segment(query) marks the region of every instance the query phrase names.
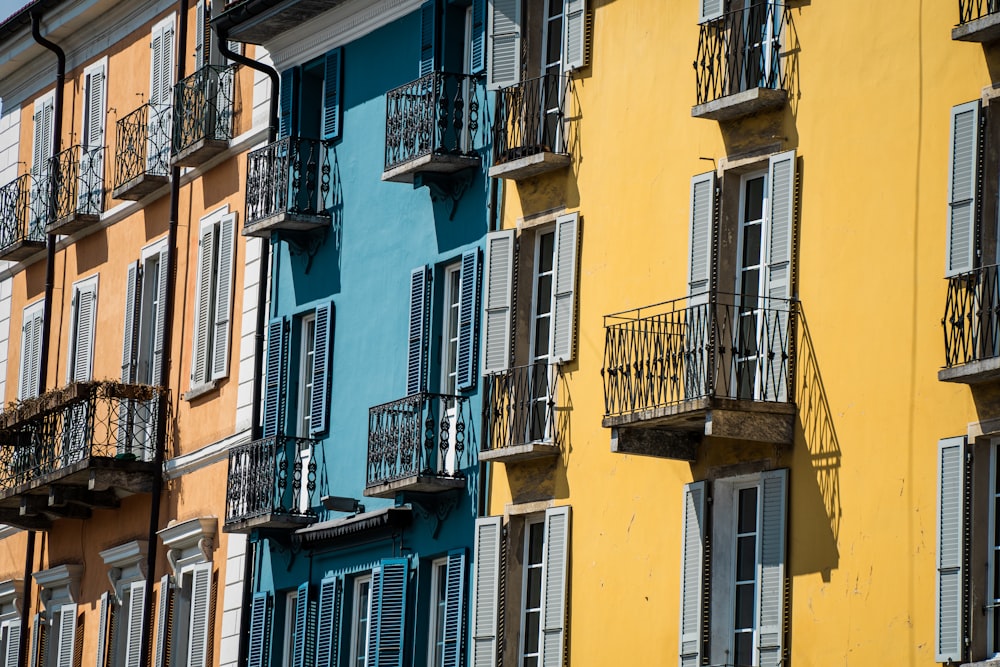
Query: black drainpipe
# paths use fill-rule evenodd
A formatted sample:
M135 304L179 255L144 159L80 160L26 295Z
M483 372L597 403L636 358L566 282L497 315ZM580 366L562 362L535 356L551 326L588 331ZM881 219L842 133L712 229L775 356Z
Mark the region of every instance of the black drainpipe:
M32 36L36 43L53 52L57 59L56 87L54 93L52 157L58 155L61 150L63 103L66 61L65 54L59 46L43 37L40 31L41 14L37 8L30 11ZM37 389L39 395L45 392L47 383L47 376L51 331L52 305L54 286L54 266L56 247L56 236L49 234L46 241L46 273L43 306L43 329L39 365L39 385ZM28 626L33 569L35 554L35 531L27 531L27 535L21 616L21 632L19 642L19 665L27 666ZM50 203L54 198L54 180L49 181L49 193Z
M140 665L150 665L150 649L154 640L152 624L154 605L153 589L156 576L157 556L157 532L159 528L164 464L167 434L168 407L171 397L168 392L161 396L157 419L155 467L158 476L152 488L148 538L147 565L145 587L145 602L142 613L142 626L146 635L140 646ZM180 168L172 165L170 176L170 200L168 234L167 285L167 299L164 309L164 331L159 373L161 386L169 387L168 373L170 368L176 289L177 234L179 211ZM176 66L176 83L185 79L187 25L189 0L180 0ZM177 109L173 108L175 122Z
M270 255L270 241L261 242L261 254L259 267L252 394L251 441L259 440L262 435L260 410L262 389L264 334L267 318L265 305L268 294L267 278ZM266 74L270 80L268 143L273 143L276 139L278 123L278 108L280 80L275 69L231 50L228 43L228 29L220 25L215 25L220 53L234 62ZM256 573L256 543L248 538L245 546L238 654L238 665L248 664L249 616Z

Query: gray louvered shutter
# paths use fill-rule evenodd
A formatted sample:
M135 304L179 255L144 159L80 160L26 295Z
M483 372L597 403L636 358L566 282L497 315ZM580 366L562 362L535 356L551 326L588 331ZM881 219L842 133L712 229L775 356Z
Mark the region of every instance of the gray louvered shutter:
M408 328L408 345L406 391L407 395L416 394L424 390L426 379L426 364L427 328L429 321L429 292L430 282L428 278L429 271L425 265L412 270L410 278L410 298Z
M682 567L680 587L679 667L700 667L702 660L702 628L704 601L703 580L708 534L706 530L706 517L705 513L707 489L707 482L701 481L684 485L684 509L682 531Z
M330 379L329 374L333 336L333 303L317 306L315 313L312 388L310 411L310 435L319 435L327 430L329 407L328 403Z
M691 185L691 215L688 284L688 305L697 305L708 301L708 292L711 286L715 195L715 171L693 177Z
M84 137L79 176L78 201L78 209L87 213L98 215L103 211L103 174L104 166L103 153L106 112L106 77L105 68L102 64L90 71L85 80L84 111L85 119L83 125Z
M286 323L283 319L272 320L268 327L266 371L266 382L264 394L263 425L263 437L273 437L283 431L283 425L284 413L283 409L285 354L288 333Z
M457 368L457 388L464 391L474 388L476 383L476 356L477 340L476 321L478 313L479 259L479 248L463 252L461 267L458 333Z
M210 641L212 630L209 622L212 600L212 563L204 562L196 565L192 572L192 582L190 604L190 626L187 667L208 667L208 659L210 651Z
M725 0L698 0L699 6L699 23L703 23L712 20L720 18L724 13L725 7Z
M207 18L207 0L198 0L196 8L195 47L195 66L196 70L201 68L209 64L207 33L209 29Z
M766 298L766 318L763 344L771 353L764 361L764 399L771 401L786 401L788 397L788 352L790 348L789 314L792 276L792 253L794 229L795 166L796 156L794 150L771 157L769 165L767 222L767 252L765 280Z
M974 270L977 250L976 217L978 190L979 137L981 101L977 100L952 108L949 153L949 175L948 182L949 212L946 261L946 278Z
M403 667L408 575L409 564L407 558L382 559L381 566L379 601L377 650L373 664L369 655L369 665L376 667Z
M470 73L476 75L480 74L485 70L486 64L485 51L487 0L472 0L472 13L471 42L469 50L470 59L469 68Z
M41 613L35 613L33 617L30 650L30 667L41 667L45 657L47 623Z
M53 124L54 102L52 97L48 97L36 103L36 108L33 118L33 134L32 175L43 180L49 169L48 160L52 157L53 141Z
M40 362L43 312L37 303L23 310L20 378L19 399L30 398L39 395Z
M21 621L18 619L12 619L7 624L6 649L3 658L5 667L19 667L21 630ZM99 667L104 667L99 663Z
M333 140L340 137L341 129L341 121L340 104L342 81L342 49L338 48L327 52L325 57L324 70L324 101L323 134L325 140Z
M465 621L465 587L466 553L465 549L449 550L446 571L445 602L445 614L444 618L442 667L463 667L463 645Z
M483 347L483 374L486 375L507 370L510 365L510 357L512 318L513 280L515 257L515 233L513 229L489 233L486 240L485 279L485 328Z
M141 647L145 637L144 629L142 624L143 610L145 603L145 582L137 581L129 585L129 599L126 638L125 667L141 667L140 659Z
M436 23L435 0L428 0L420 6L420 20L421 24L420 41L419 77L422 77L434 71L435 51L435 41Z
M757 570L758 576L758 604L757 615L759 646L759 665L783 665L784 637L784 608L786 545L786 520L788 469L762 472L760 486L761 492L759 561Z
M230 213L219 222L218 247L218 263L215 282L214 305L214 318L212 338L212 351L211 380L222 379L228 375L229 363L232 313L236 215Z
M127 277L124 313L122 364L121 381L126 384L135 382L136 376L136 362L138 338L137 331L139 320L138 306L141 289L141 271L139 262L135 261L129 265Z
M76 640L78 605L74 604L64 604L59 607L56 617L58 622L57 646L55 660L55 667L75 667L74 663Z
M100 595L97 647L97 659L96 663L97 667L108 667L110 663L109 650L109 622L112 609L111 594L106 591ZM15 662L11 667L17 667Z
M271 597L268 592L254 592L252 600L250 614L250 632L248 650L248 667L266 667L269 663ZM333 666L337 663L330 662L325 664Z
M215 226L211 224L203 224L200 230L199 238L198 267L195 309L194 341L192 347L192 368L191 383L193 387L207 381L207 367L209 352L209 342L212 298L213 288L212 282L215 251Z
M159 601L154 663L154 667L169 667L169 663L171 643L171 633L173 621L173 592L171 588L169 575L165 575L161 578L159 590Z
M935 662L958 663L963 662L964 628L965 605L963 597L964 539L967 511L964 501L965 494L966 436L940 439L938 453L937 571L936 584Z
M340 664L339 655L343 592L343 577L338 575L321 579L320 588L317 630L316 667L335 666ZM261 667L252 665L250 667Z
M294 132L293 107L293 103L296 93L298 74L297 68L292 67L281 72L280 81L280 116L279 137L286 137L293 136Z
M298 586L294 612L294 635L292 661L292 667L311 667L314 654L311 638L313 630L311 626L310 609L309 583L305 582Z
M499 588L501 579L502 516L490 516L476 519L474 553L472 568L472 578L471 667L495 667L497 660L499 627Z
M92 376L92 370L95 330L97 299L97 282L90 282L77 288L75 303L75 323L76 327L72 358L71 381L76 382L85 382L90 380Z
M586 66L588 51L586 42L587 38L587 28L586 24L587 16L586 0L564 0L563 45L564 70L578 69Z
M151 39L151 80L150 103L157 107L169 106L172 101L172 92L174 57L174 27L171 22L169 25L154 29Z
M562 667L564 659L566 624L566 612L568 565L570 549L570 506L547 509L545 514L544 537L543 586L541 604L542 628L541 667Z
M489 0L488 9L488 18L487 89L494 90L518 83L521 76L521 0Z
M575 297L579 226L578 213L558 217L556 224L554 258L552 337L552 354L557 362L567 362L573 360L575 344Z
M377 566L372 569L372 574L369 604L370 608L367 643L368 645L366 667L377 667L378 643L378 634L379 626L378 619L381 606L380 602L381 586L381 568Z
M155 317L154 340L151 375L153 386L161 385L166 370L163 366L165 355L164 346L165 342L166 314L168 287L168 276L170 275L169 254L167 247L160 250L159 256L157 286L158 290Z
M85 83L85 92L84 111L86 118L84 125L84 147L90 149L101 148L104 144L105 108L105 87L106 77L104 64L94 68L87 76Z

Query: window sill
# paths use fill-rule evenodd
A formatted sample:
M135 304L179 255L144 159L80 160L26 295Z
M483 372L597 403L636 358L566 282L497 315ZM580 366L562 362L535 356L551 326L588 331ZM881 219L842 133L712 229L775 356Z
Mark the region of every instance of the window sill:
M190 390L182 395L182 399L186 401L192 401L215 390L221 380L217 379L208 382L193 386Z

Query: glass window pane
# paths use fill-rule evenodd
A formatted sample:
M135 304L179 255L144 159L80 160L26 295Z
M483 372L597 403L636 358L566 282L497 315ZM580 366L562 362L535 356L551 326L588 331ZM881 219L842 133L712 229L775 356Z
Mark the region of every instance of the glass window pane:
M754 584L741 584L736 587L735 612L735 629L752 629L754 624Z
M744 205L744 221L760 220L763 216L764 177L760 176L746 182L745 198Z
M749 667L752 663L752 658L753 650L752 643L753 633L749 632L745 632L736 634L734 645L734 652L733 665L741 667Z
M543 548L543 536L544 524L540 521L529 526L529 564L539 564L542 562Z
M534 611L526 613L524 628L525 635L523 644L525 654L537 653L539 646L539 638L540 612Z
M561 51L562 23L561 19L548 21L547 31L546 56L546 63L554 63L560 61Z
M757 487L752 487L739 490L739 499L738 532L742 533L755 532L757 521Z
M551 309L552 281L552 274L539 276L538 281L536 295L536 315L544 315L549 313Z
M539 608L541 595L542 583L542 569L539 567L529 568L527 575L526 589L525 608L530 609Z
M761 254L760 256L762 224L751 224L744 226L742 266L754 266L761 264Z
M543 273L552 271L553 265L554 237L554 232L550 232L542 235L540 240L539 255L539 265L536 273Z
M756 554L756 541L755 536L751 535L738 538L737 543L737 558L736 576L738 581L754 580L755 576Z

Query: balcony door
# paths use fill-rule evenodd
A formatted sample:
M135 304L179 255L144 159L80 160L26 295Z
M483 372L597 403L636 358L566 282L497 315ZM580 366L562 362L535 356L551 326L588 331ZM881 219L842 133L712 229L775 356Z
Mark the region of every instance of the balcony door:
M50 93L35 101L33 120L33 145L31 171L30 204L31 212L30 230L23 230L30 233L32 238L44 239L49 210L49 185L53 144L54 95Z
M741 91L758 87L771 88L776 87L777 62L778 50L776 40L780 30L780 10L771 0L742 0L742 14L738 26L733 27L740 30L740 43L736 45L736 59L739 69L739 77L734 79L740 83Z
M532 304L530 315L530 345L528 375L529 407L525 438L526 443L548 441L551 437L550 404L554 404L554 397L550 395L550 369L552 358L552 321L553 309L555 248L556 234L555 229L549 229L536 235L535 246Z
M76 206L79 213L87 215L100 215L103 209L104 151L106 108L106 61L103 60L89 67L84 72L84 97L82 126L83 138L81 147Z
M763 249L766 171L743 176L741 183L736 282L735 341L733 352L735 365L731 388L733 397L753 400L760 396L760 380L758 370L763 304L760 296L763 292L764 264Z
M146 169L149 173L166 175L169 164L170 133L171 127L171 109L173 101L174 35L174 17L172 16L153 27L150 48L151 55L150 68L150 90L147 120L148 129L147 134Z
M454 398L457 394L459 331L461 296L461 262L447 266L444 271L444 288L440 382L442 398L441 413L442 425L448 425L448 445L438 458L438 471L452 476L457 471L456 458L456 444L459 404L458 400Z

